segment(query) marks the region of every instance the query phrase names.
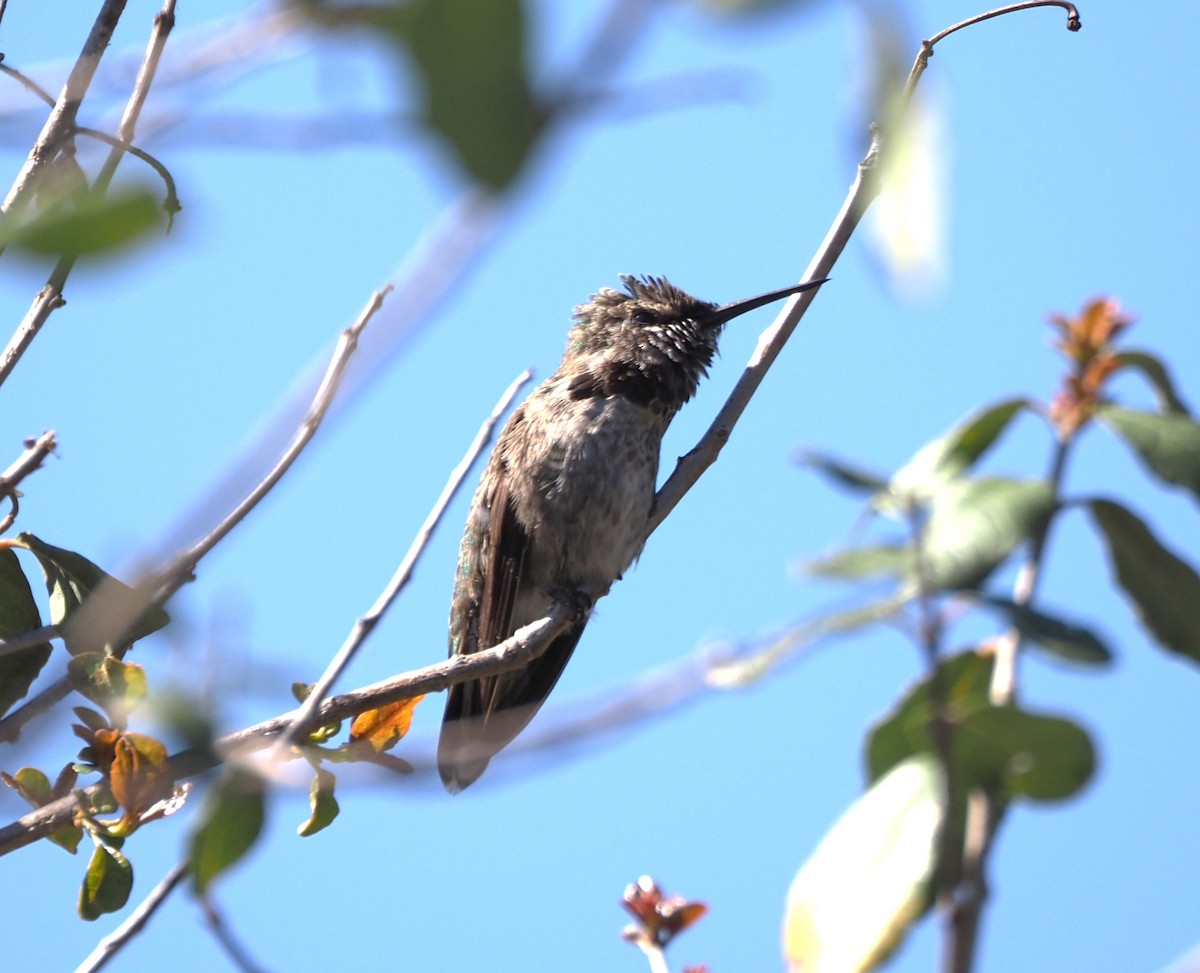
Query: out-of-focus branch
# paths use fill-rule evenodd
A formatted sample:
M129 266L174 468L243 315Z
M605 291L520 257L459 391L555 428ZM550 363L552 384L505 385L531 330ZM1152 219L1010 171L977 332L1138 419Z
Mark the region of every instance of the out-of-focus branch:
M290 443L270 471L206 536L138 584L139 598L106 598L106 585L101 585L78 611L75 622L97 648L110 644L120 644L120 638L148 605L162 605L191 578L200 560L233 530L276 485L314 436L329 408L362 333L390 290L390 286L373 295L355 323L343 331L321 382L308 409ZM0 720L0 740L14 739L29 720L44 712L68 694L72 688L68 678L62 677L17 709Z

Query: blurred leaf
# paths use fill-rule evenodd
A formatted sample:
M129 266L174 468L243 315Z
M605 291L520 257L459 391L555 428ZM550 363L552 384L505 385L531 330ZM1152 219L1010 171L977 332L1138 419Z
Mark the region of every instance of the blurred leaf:
M925 446L892 477L885 496L878 501L881 508L904 507L914 500L919 502L935 494L946 484L971 468L997 440L1019 411L1030 407L1026 398L1014 398L1001 401L968 417L942 436Z
M227 766L209 790L198 820L189 840L189 861L195 892L202 896L213 880L245 856L259 838L265 819L265 800L262 782L248 771Z
M837 485L851 492L870 495L878 492L886 487L887 483L885 478L875 473L863 470L828 454L805 450L797 453L795 458L798 463L826 476Z
M135 608L144 601L142 595L106 573L82 555L47 544L32 534L22 533L17 535L16 541L36 556L42 569L50 599L51 621L59 630L72 654L88 650L100 650L104 645L96 645L89 633L73 631L74 626L67 624L89 595L103 585L105 601L113 615ZM157 606L149 606L140 613L123 634L120 645L126 646L165 626L170 621L167 613Z
M1131 447L1147 469L1163 481L1183 487L1200 499L1200 425L1188 416L1180 413L1163 414L1125 409L1106 404L1097 413L1097 418L1116 432Z
M1166 648L1200 661L1200 577L1194 568L1164 547L1140 518L1122 505L1108 500L1093 500L1088 506L1107 543L1110 562L1118 582L1132 601L1143 624L1154 638Z
M955 738L955 762L967 785L982 784L993 792L1040 801L1055 801L1073 796L1088 783L1095 771L1095 752L1089 736L1082 728L1064 718L1030 713L1011 706L989 706L969 714L958 727Z
M518 177L545 124L546 114L533 93L526 67L526 33L524 7L520 0L394 0L341 7L327 2L312 2L309 10L325 23L358 25L377 32L383 40L399 50L416 70L423 93L423 112L426 125L449 149L471 179L494 191L504 189Z
M938 669L945 701L945 715L953 731L956 790L963 792L978 786L1008 798L1021 797L1037 800L1055 800L1073 795L1091 778L1095 767L1094 749L1085 731L1065 719L1031 713L1012 706L997 706L989 701L989 686L994 660L980 653L969 652L946 658ZM866 750L868 780L873 782L914 755L935 755L930 725L934 715L931 680L927 677L918 682L892 711L869 731Z
M805 574L822 578L857 581L880 576L898 578L911 576L914 564L913 552L910 547L899 545L876 545L839 550L806 562L801 566Z
M941 769L932 757L918 754L896 765L855 802L829 831L796 876L789 891L783 927L783 949L789 969L797 973L855 973L876 968L894 951L915 921L927 910L930 900L929 887L937 859L936 844L943 813Z
M1113 653L1094 631L1086 627L1003 598L982 595L978 600L981 605L999 611L1021 635L1053 656L1071 662L1102 666L1112 664Z
M384 752L394 747L410 729L414 708L424 698L424 694L410 699L391 703L360 714L353 720L350 732L350 742L364 741L377 753Z
M1154 387L1159 402L1160 410L1165 413L1190 414L1187 406L1178 395L1168 371L1160 360L1147 352L1133 350L1118 353L1115 357L1120 366L1131 367L1141 371Z
M972 480L956 480L945 485L935 496L929 518L922 536L922 568L925 573L924 581L935 590L974 588L983 582L992 571L1032 534L1054 507L1054 499L1050 487L1042 481L1024 481L1002 478L983 478Z
M908 54L901 46L906 30L899 17L873 15L864 19L873 48L869 60L873 76L872 120L877 121L884 133L884 149L880 157L881 191L867 218L865 229L872 253L888 273L889 282L902 296L916 297L932 291L944 278L945 258L946 130L945 112L927 89L910 98L903 85ZM888 9L881 5L874 8L876 13Z
M7 638L36 630L42 626L40 615L29 584L14 551L8 548L0 548L0 638ZM0 655L0 716L27 694L32 683L47 662L51 652L51 645L46 641L21 650Z
M90 194L78 196L76 204L69 206L56 206L40 212L24 222L7 221L0 225L0 245L38 255L56 256L69 253L85 256L94 256L117 251L164 225L164 214L152 192L139 188L112 192L99 199Z
M108 845L97 843L88 866L80 891L78 906L79 915L86 920L94 920L104 914L114 912L124 907L128 900L133 884L133 871L130 862L120 851Z
M110 725L107 717L88 707L78 706L80 707L73 707L72 711L86 729L94 732L98 730L108 729Z
M311 836L328 827L337 816L340 809L334 793L336 779L334 774L321 768L315 768L315 774L310 785L310 798L311 816L298 829L299 836Z
M107 709L115 709L117 713L111 714L115 720L145 698L147 693L145 670L142 666L126 662L100 652L81 652L69 660L67 672L73 688Z
M934 714L930 679L924 678L916 683L892 710L868 731L865 755L868 782L874 783L890 770L912 756L931 752L933 747L929 732L929 726ZM960 724L971 714L990 705L988 693L994 662L992 656L974 652L965 652L942 660L939 669L947 717L954 724Z

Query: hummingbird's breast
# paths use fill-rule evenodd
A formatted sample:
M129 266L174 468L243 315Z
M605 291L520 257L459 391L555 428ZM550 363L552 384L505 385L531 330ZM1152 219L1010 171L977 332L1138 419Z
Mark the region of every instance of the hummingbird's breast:
M639 555L655 492L661 440L670 415L619 395L577 398L568 394L566 379L551 379L526 402L524 456L508 469L525 481L517 492L519 517L531 532L530 580L538 585L576 587L602 585L617 579Z

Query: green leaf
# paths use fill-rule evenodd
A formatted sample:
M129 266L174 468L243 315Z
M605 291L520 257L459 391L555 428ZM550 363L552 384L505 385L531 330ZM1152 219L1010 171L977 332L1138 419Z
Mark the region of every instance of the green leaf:
M259 838L265 819L265 798L262 782L250 772L228 766L208 791L198 822L189 839L189 860L194 889L198 895L203 895L213 880L245 856Z
M0 224L0 244L40 256L70 254L93 256L117 251L164 225L165 215L151 192L145 189L114 191L101 199L89 194L77 196L74 205L59 205L43 211L25 222Z
M1154 387L1161 412L1189 415L1187 406L1178 395L1168 371L1161 361L1155 356L1143 351L1130 350L1119 353L1116 357L1121 366L1134 368L1141 371Z
M806 450L797 453L796 459L798 463L824 475L834 483L850 492L871 495L883 490L887 485L887 480L879 475L854 466L827 454Z
M36 556L42 569L50 599L51 621L59 630L72 654L87 651L98 651L111 642L125 647L165 626L170 621L167 613L157 606L143 607L144 596L106 573L82 555L47 544L32 534L20 533L15 540ZM91 594L102 588L103 610L86 620L91 623L86 628L72 624L75 614ZM134 619L119 631L108 633L121 638L98 637L96 628L113 628L114 620Z
M982 478L971 480L955 480L945 485L933 498L931 512L922 537L922 566L925 583L935 590L975 588L1038 528L1055 506L1050 486L1040 481L1022 481L1004 478Z
M797 874L789 891L783 929L784 951L789 968L796 973L827 971L856 973L876 968L892 953L930 904L930 886L937 858L937 837L943 816L941 770L934 758L915 755L893 768L849 808L827 834Z
M1026 398L1014 398L999 402L968 417L936 440L926 445L892 477L885 496L880 498L878 505L882 508L903 507L931 496L949 482L969 470L997 440L1019 411L1030 407Z
M315 768L315 774L310 786L310 798L311 816L298 829L299 836L310 836L328 827L337 816L340 809L334 793L336 779L334 774L321 768Z
M939 668L945 715L952 729L956 789L961 795L974 786L1008 798L1023 797L1035 800L1056 800L1073 795L1092 777L1096 756L1087 733L1074 724L1059 717L1036 714L1009 706L996 706L989 701L989 686L994 661L990 656L969 652L945 659ZM916 684L894 710L872 728L867 739L866 756L868 780L874 782L912 756L936 754L929 727L934 715L932 681L927 677Z
M914 755L933 752L929 726L934 714L930 679L924 678L915 684L893 710L871 728L868 734L865 755L868 782L876 782L893 768ZM940 665L939 673L947 718L956 725L962 723L969 715L990 705L988 694L994 662L993 658L973 651L944 658Z
M879 577L901 578L912 575L914 557L910 547L899 545L877 545L864 547L843 549L806 562L801 566L804 573L811 576L831 579L856 581Z
M1162 545L1149 528L1138 516L1120 504L1106 500L1093 500L1088 506L1107 543L1109 558L1117 581L1132 601L1136 611L1146 629L1165 648L1200 662L1200 577L1194 568Z
M966 785L981 784L996 793L1039 801L1055 801L1074 796L1088 783L1095 771L1095 751L1088 734L1073 722L1059 717L1035 714L1009 706L989 706L969 714L957 729L955 737L955 764Z
M415 70L419 84L425 125L450 151L469 178L492 190L503 190L517 178L545 126L547 114L534 95L526 65L526 29L523 4L518 0L387 0L379 3L341 6L326 2L311 3L308 11L325 23L358 25L378 32L382 39L401 52Z
M27 766L21 768L13 776L0 771L0 779L8 786L17 792L36 809L50 802L53 798L52 786L47 776L36 768Z
M978 600L981 605L1000 612L1022 636L1054 657L1070 662L1101 666L1110 665L1114 655L1106 644L1092 629L1014 602L1008 599L991 596L981 596Z
M0 638L6 638L30 632L42 627L41 618L28 581L13 550L4 547L0 552ZM27 694L31 685L49 658L52 647L47 641L16 651L0 655L0 716L6 712Z
M120 850L105 844L97 843L89 863L80 891L78 903L78 914L85 920L94 920L102 915L117 911L127 903L133 884L133 870L131 864Z
M1147 470L1165 482L1187 489L1200 499L1200 425L1187 415L1178 413L1163 414L1125 409L1109 405L1101 408L1096 417L1115 432L1132 448Z

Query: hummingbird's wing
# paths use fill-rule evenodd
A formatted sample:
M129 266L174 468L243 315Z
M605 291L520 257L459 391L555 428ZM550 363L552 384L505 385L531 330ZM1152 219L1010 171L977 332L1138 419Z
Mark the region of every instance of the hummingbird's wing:
M438 750L439 770L446 787L454 793L463 789L481 775L491 759L528 724L560 677L583 631L582 622L561 633L540 657L520 669L455 685L449 690ZM477 546L479 563L463 565L455 591L456 610L451 635L454 654L472 654L503 642L520 626L536 620L551 605L548 593L531 588L522 569L530 548L530 538L509 495L507 476L494 476L492 491L483 499L489 509L486 542ZM514 607L527 605L530 601L546 605L531 617L514 618ZM477 603L466 592L480 591Z

